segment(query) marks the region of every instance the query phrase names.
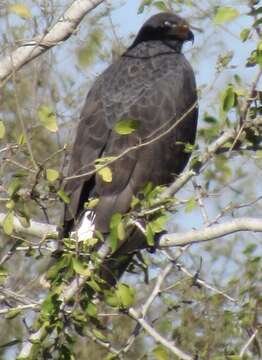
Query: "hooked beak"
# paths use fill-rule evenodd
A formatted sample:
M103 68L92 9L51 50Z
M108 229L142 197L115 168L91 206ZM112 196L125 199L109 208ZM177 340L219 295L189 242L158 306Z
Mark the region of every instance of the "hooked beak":
M194 42L194 35L192 31L190 30L189 25L184 23L173 27L172 32L179 40L186 41L190 41Z

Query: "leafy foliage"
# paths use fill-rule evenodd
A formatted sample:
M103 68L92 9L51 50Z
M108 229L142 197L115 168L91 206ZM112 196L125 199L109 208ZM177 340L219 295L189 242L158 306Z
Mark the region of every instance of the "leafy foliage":
M78 243L74 238L65 239L65 251L53 253L53 247L50 241L14 231L15 216L25 230L33 219L59 225L62 203L69 203L69 196L63 189L64 155L69 152L72 141L73 130L83 98L93 79L120 49L124 49L131 41L123 40L126 35L119 10L120 2L114 3L115 8L101 6L84 19L76 34L50 52L28 64L8 80L1 90L0 131L0 175L0 206L4 216L0 255L0 297L1 315L0 357L5 360L19 353L22 338L26 338L39 329L43 329L43 338L33 341L32 359L132 359L174 359L173 353L141 329L128 312L134 307L143 319L166 339L196 358L217 360L232 359L257 360L261 358L261 294L262 254L259 234L239 233L207 243L167 253L159 250L151 254L157 239L166 228L175 233L209 226L242 216L261 217L261 125L256 125L262 114L262 93L260 88L262 61L261 25L262 8L257 1L215 2L195 2L140 0L126 3L147 17L150 11L166 11L172 8L177 13L182 12L195 27L196 45L186 53L198 74L200 102L200 124L196 148L185 147L193 154L189 169L197 175L174 196L163 197L166 187L154 187L149 182L133 200L129 214L114 214L111 220L109 239L112 251L116 250L137 223L144 232L149 252L145 251L134 259L127 274L115 287L109 288L101 276L101 259L98 253L99 245L107 240L97 232L93 238ZM21 40L33 38L53 25L71 2L26 1L22 3L2 4L0 8L1 40L1 58L7 55ZM113 129L120 136L126 136L140 129L137 120L122 118ZM114 175L110 167L112 157L99 159L95 164L98 175L106 182L111 182ZM164 277L159 290L144 317L142 313L156 283L162 275L166 265L172 263L172 268L168 276ZM79 283L84 278L84 282L64 305L63 298L74 280ZM211 147L228 130L234 134L214 152ZM39 279L49 261L50 253L54 256L52 265L40 283ZM86 203L86 208L93 210L100 200L95 198ZM136 32L137 26L135 21L131 29Z

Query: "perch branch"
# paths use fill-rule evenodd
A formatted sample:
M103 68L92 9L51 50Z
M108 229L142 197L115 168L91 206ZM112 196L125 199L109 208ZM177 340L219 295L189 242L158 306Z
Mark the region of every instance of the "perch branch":
M75 0L65 12L58 20L54 26L44 34L24 43L0 61L0 81L2 82L7 78L11 76L13 72L18 70L26 64L54 46L66 40L74 33L84 16L104 1L105 0Z

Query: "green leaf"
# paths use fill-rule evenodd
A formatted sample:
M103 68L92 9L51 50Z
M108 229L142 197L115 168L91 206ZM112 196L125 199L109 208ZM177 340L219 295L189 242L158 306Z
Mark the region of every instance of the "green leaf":
M6 131L5 126L3 122L3 121L0 120L0 139L4 138Z
M93 279L86 282L86 284L96 292L100 292L101 290L101 289L98 283Z
M133 195L132 198L131 203L130 207L131 205L131 209L134 209L139 203L140 205L140 200L136 197Z
M188 143L186 143L184 148L184 152L187 153L191 154L195 148L195 145Z
M100 170L99 167L101 166L95 167L99 169L98 172L98 173L101 177L104 182L112 182L112 173L111 169L107 166L106 167L102 167Z
M0 266L0 277L6 277L8 275L8 271L1 265Z
M110 229L116 228L121 220L122 219L122 215L119 213L115 213L114 215L113 213L110 224Z
M262 14L262 6L259 7L255 9L254 7L248 14L248 15L252 16Z
M110 223L110 233L109 237L110 239L110 243L113 253L117 248L119 236L119 224L121 223L122 219L122 215L118 213L114 213L112 217ZM120 231L121 233L121 230Z
M65 204L69 204L70 203L70 199L68 195L67 195L63 189L60 189L57 193L57 194Z
M98 338L98 339L103 341L106 342L108 341L106 337L98 330L97 329L93 329L92 331L96 338Z
M165 225L169 217L169 215L161 215L156 219L150 222L150 224L154 233L158 233L164 230L165 229Z
M0 285L2 285L5 281L8 275L8 271L1 265L0 266Z
M134 289L129 286L128 285L123 283L122 283L117 284L115 291L111 290L105 292L105 299L106 303L112 307L116 307L124 309L129 307L133 305L134 303L135 294Z
M231 108L235 106L236 102L236 96L233 85L229 84L225 92L222 97L222 105L223 111L228 112Z
M15 4L11 5L8 7L9 11L14 13L20 17L24 19L28 19L32 18L32 15L29 8L26 5L18 3L19 4Z
M139 127L140 123L139 121L132 119L122 119L115 124L114 129L115 132L121 135L127 135L132 133Z
M49 106L43 105L41 106L40 106L37 112L39 119L43 126L47 129L52 132L57 132L58 129L57 124L56 116L54 112Z
M216 67L219 72L223 69L227 67L233 58L234 54L234 52L232 51L226 51L228 52L219 55L218 58L217 62Z
M215 15L214 19L214 23L218 25L220 25L231 21L240 15L239 11L237 9L230 7L219 7Z
M54 280L56 276L57 276L59 272L65 269L70 266L71 260L71 255L65 254L67 255L64 255L55 262L48 270L46 274L47 281L48 280Z
M158 9L161 11L163 11L168 12L169 10L165 3L162 1L155 1L153 5Z
M104 293L105 299L106 304L112 307L119 307L120 305L118 296L114 292L110 291L107 291Z
M78 274L84 276L90 276L91 274L90 269L88 269L87 265L83 263L77 258L73 258L72 261L74 271Z
M19 134L17 138L17 141L18 145L24 145L26 141L25 140L25 136L23 132Z
M252 27L255 28L261 25L259 24L262 24L262 16L261 18L256 20L253 24Z
M207 114L206 112L204 115L204 116L203 120L207 123L211 124L215 124L219 121L214 117L212 116Z
M84 242L84 245L90 247L92 247L97 244L99 240L96 238L88 238L90 239L86 239Z
M5 316L6 319L12 319L19 315L21 313L21 309L13 309L15 310L10 310Z
M54 280L60 271L64 270L65 268L69 266L71 259L71 257L64 255L55 262L48 270L45 277L46 277L47 280Z
M50 316L54 315L59 309L59 305L61 302L59 299L59 295L55 293L49 293L45 300L43 302L41 307L41 311L42 315L46 318L50 318Z
M242 30L240 34L240 37L243 42L245 42L248 38L251 30L247 28L246 28Z
M117 232L118 238L121 242L122 241L125 239L125 228L123 223L122 221L118 224L117 228Z
M105 157L101 157L96 159L95 162L96 165L106 165L110 162L114 161L117 157L115 156L109 156Z
M97 308L93 303L89 302L86 308L86 310L85 310L88 315L92 317L96 317L97 315Z
M87 209L92 209L96 207L99 202L99 198L91 198L88 202L84 203L84 208Z
M125 226L123 221L122 220L122 215L118 213L114 214L113 213L110 224L110 239L112 251L114 251L117 249L118 241L118 240L122 240L121 241L125 239Z
M118 359L118 355L110 353L106 355L102 360L117 360Z
M262 41L260 42L259 43L257 47L256 56L256 58L257 63L260 67L261 69L262 67Z
M149 246L153 246L154 244L154 232L151 224L150 223L146 225L146 237L147 243Z
M46 177L49 182L55 182L59 177L59 173L58 171L54 169L49 168L47 169L46 170Z
M196 206L196 201L194 197L192 197L187 203L185 208L185 212L187 213L190 213Z
M15 202L12 200L8 201L6 204L6 208L9 210L13 210L15 207Z
M257 244L248 244L245 249L244 248L243 254L247 255L251 255L256 249L257 248Z
M145 7L149 6L154 1L152 0L142 0L141 4L138 9L138 14L142 13L144 11Z
M153 351L153 353L154 355L157 360L168 360L169 358L167 350L162 346L160 345L156 347Z
M253 50L247 60L246 67L252 67L256 65L257 63L257 52L255 49L254 52Z
M8 188L7 190L10 197L12 198L17 192L21 187L21 183L19 179L17 178L13 178L10 183L9 182Z
M60 359L63 360L73 360L75 359L73 355L71 350L68 348L70 347L68 347L63 344L59 348Z
M3 229L5 233L5 234L10 235L13 233L14 225L14 215L13 211L12 211L8 213L5 218L3 222Z
M116 292L116 296L119 298L120 306L123 308L127 308L133 305L134 304L134 300L135 294L134 289L127 285L123 283L119 283L117 286Z

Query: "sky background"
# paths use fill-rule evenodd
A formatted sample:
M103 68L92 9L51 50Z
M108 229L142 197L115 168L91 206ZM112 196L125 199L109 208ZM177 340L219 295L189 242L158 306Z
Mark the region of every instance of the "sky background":
M218 116L218 107L219 93L225 88L226 84L234 81L234 75L240 73L243 83L251 84L255 74L254 68L245 68L246 57L257 45L251 41L244 43L240 40L240 32L243 27L249 27L252 23L251 17L245 15L249 9L244 5L237 7L242 15L231 23L224 26L215 26L212 21L212 17L203 15L205 11L209 11L214 2L202 1L194 3L203 10L201 22L196 19L196 13L201 10L195 8L190 11L180 13L195 27L200 28L201 32L194 30L195 36L195 44L187 43L183 50L195 70L199 92L200 106L199 129L207 126L202 120L204 112ZM57 104L58 114L64 112L60 127L63 131L63 122L67 115L69 120L66 129L65 141L69 143L73 141L73 129L77 123L80 110L83 104L85 96L95 79L103 70L108 65L108 61L98 62L92 67L80 68L75 50L86 43L90 29L90 24L94 14L98 14L106 7L104 3L88 14L80 25L78 31L65 42L53 48L46 56L53 56L55 70L52 78L62 89L63 85L61 81L62 76L73 78L74 82L68 82L71 96L77 99L74 108L64 108L63 102ZM107 1L108 6L114 5L116 9L111 12L111 19L114 26L114 32L111 26L109 18L103 19L103 29L105 37L109 39L115 39L115 32L123 45L127 46L132 42L131 35L135 35L141 26L156 10L146 10L141 14L137 14L141 0L118 1L120 0ZM190 264L192 261L200 262L200 256L204 256L203 272L207 279L214 276L220 278L220 273L224 272L223 280L227 281L228 277L236 268L234 263L229 263L227 259L223 263L223 256L218 257L217 263L213 258L211 265L211 256L204 245L196 245L191 249L194 254L199 253L199 257L191 258L189 254L185 260ZM203 220L199 208L189 213L185 213L183 209L174 214L170 227L171 231L179 227L179 231L203 227ZM218 55L225 56L229 51L232 52L232 59L228 68L218 75L216 69ZM209 216L212 218L218 211L215 199L213 198L204 201ZM192 185L188 184L178 195L179 200L187 199L194 195ZM247 158L243 165L243 169L256 174L256 168ZM14 15L10 15L9 20L11 24L25 24L23 20ZM219 197L220 205L225 205L230 199L230 195L226 192ZM241 253L241 242L232 242L232 253ZM38 35L46 27L46 23L38 17ZM64 3L68 4L68 1L56 1L61 15L65 10ZM209 245L219 249L228 239L217 242L213 242ZM257 194L261 187L261 176L254 183ZM32 0L32 13L37 16L39 11ZM235 1L225 1L220 3L235 6ZM5 33L4 23L0 23L0 29ZM252 239L259 241L259 235L252 235ZM237 157L230 161L238 164L239 158ZM204 149L206 144L200 143L200 150ZM28 33L28 39L35 35ZM25 4L29 4L31 1L24 0ZM53 18L52 25L57 21ZM197 180L201 183L201 176ZM241 194L238 201L241 202ZM200 265L196 262L196 268ZM154 272L150 275L154 277Z

